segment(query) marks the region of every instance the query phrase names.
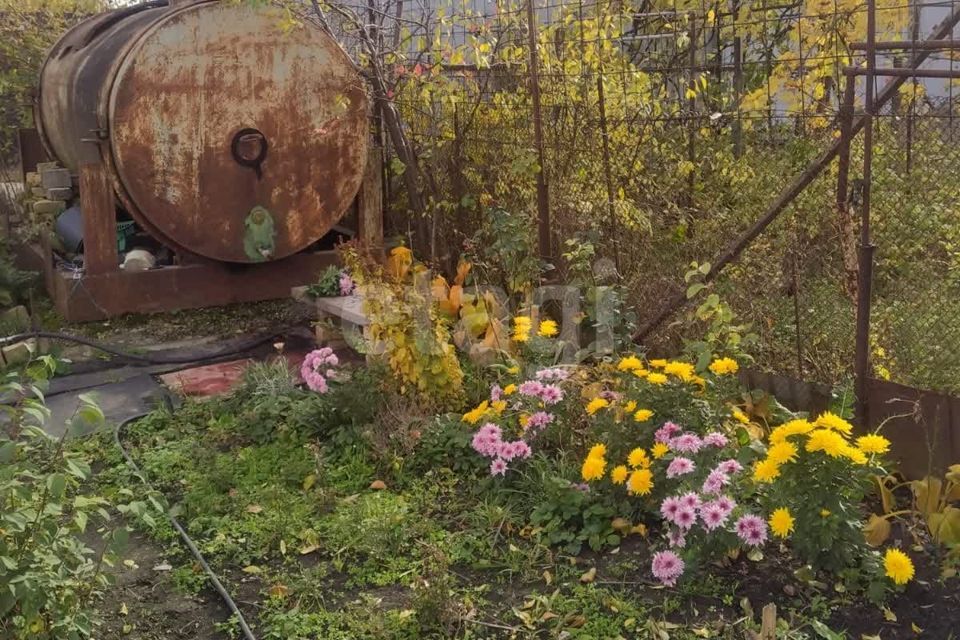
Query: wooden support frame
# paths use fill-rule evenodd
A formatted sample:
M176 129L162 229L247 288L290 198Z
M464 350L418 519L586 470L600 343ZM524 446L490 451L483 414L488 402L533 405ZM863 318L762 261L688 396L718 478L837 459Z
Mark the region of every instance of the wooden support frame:
M338 256L334 250L303 252L281 260L257 264L236 264L186 258L181 264L138 272L126 272L121 269L116 237L116 202L112 184L105 165L90 162L79 169L80 203L84 229L84 272L76 272L57 269L48 238L41 238L40 251L43 260L45 283L59 313L69 322L93 321L128 313L153 313L283 298L290 295L291 288L312 282L325 267L338 263ZM383 209L381 184L382 156L379 148L371 148L364 178L354 204L357 209L358 237L374 251L383 252Z

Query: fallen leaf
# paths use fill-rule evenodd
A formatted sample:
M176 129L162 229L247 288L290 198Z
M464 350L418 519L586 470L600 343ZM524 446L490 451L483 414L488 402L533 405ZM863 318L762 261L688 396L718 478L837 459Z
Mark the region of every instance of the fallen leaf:
M312 553L320 547L317 545L305 545L298 550L301 555L306 555Z
M278 583L271 586L269 590L269 596L276 598L284 598L289 594L290 590L287 586L281 583Z
M244 572L250 574L258 574L262 572L261 568L255 565L248 565L241 570Z
M386 490L387 486L384 481L380 480L374 480L369 486L370 489L375 490Z
M281 540L279 544L279 548L282 555L286 555L287 551L287 546L285 541L281 539Z
M871 514L863 529L865 539L868 545L875 547L879 546L885 542L889 536L891 531L891 524L888 519L875 514Z
M246 506L246 512L253 514L257 514L263 511L262 506L255 504Z
M585 584L592 583L595 579L597 571L596 567L593 567L580 576L580 582Z
M712 632L706 627L700 628L693 628L692 633L697 636L703 638L709 638L712 636Z
M120 614L125 616L129 613L127 605L125 603L122 603L120 608L119 611Z
M172 566L170 564L166 563L162 563L153 567L154 572L155 571L168 571L172 570Z
M912 622L911 623L911 628L914 633L920 635L923 631L923 629L919 627L916 623Z
M897 618L896 614L887 607L883 607L882 612L883 610L883 615L885 620L891 622L897 622Z
M542 576L547 586L551 585L553 578L552 574L549 571L545 570L542 574Z
M302 488L306 491L313 487L317 479L315 474L310 474L305 477L302 484Z

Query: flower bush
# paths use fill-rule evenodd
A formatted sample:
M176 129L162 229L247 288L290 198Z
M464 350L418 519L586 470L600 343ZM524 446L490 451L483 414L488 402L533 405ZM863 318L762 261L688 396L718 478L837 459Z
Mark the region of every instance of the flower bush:
M617 362L595 368L596 381L585 388L584 412L590 421L591 445L581 462L580 477L592 490L632 499L632 512L623 515L655 523L659 541L651 563L652 575L669 587L698 567L736 552L748 552L774 542L781 544L801 563L872 583L884 574L898 586L912 578L908 558L895 549L887 552L884 570L864 541L862 505L875 475L884 473L884 456L891 443L878 433L853 438L851 423L829 411L809 420L775 406L772 429L753 422L738 404L737 362L729 358L715 359L701 370L686 361L646 360L629 354Z
M509 472L511 461L529 459L533 452L530 444L540 432L554 422L555 418L553 411L566 397L562 386L571 373L566 369L556 367L538 370L533 377L518 383L510 383L502 388L497 384L492 385L489 398L462 416L464 421L472 425L482 424L473 435L471 446L475 452L491 460L489 469L492 476L502 476Z
M339 359L330 347L323 347L307 354L301 365L301 375L308 388L319 393L326 393L328 389L328 379L335 375L334 369L339 363Z

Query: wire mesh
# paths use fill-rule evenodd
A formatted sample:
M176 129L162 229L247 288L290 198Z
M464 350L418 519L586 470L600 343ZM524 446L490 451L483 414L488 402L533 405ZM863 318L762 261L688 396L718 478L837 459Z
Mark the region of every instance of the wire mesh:
M461 245L483 224L485 207L495 205L529 218L532 234L538 217L537 174L542 170L548 187L553 261L563 276L566 252L590 242L599 257L613 261L641 324L683 288L683 275L693 261L709 261L746 229L805 166L839 137L837 119L846 66L861 63L850 46L866 37L866 3L847 0L753 0L726 2L703 0L488 0L430 1L370 0L352 7L376 47L365 49L348 37L363 64L381 68L387 81L387 98L399 108L406 136L416 153L426 205L411 211L402 163L389 159L393 230L423 254L439 262L454 259ZM960 385L960 332L954 289L960 281L960 239L954 212L957 199L954 82L943 78L910 81L878 118L874 178L875 240L878 245L872 347L876 374L910 384L944 389ZM836 383L851 377L856 323L856 207L837 207L835 162L716 280L715 289L759 336L758 367ZM922 40L936 22L957 9L956 0L877 0L877 40ZM651 347L672 351L702 326L682 313L648 337ZM863 148L858 138L852 147L850 199L856 197ZM956 52L933 52L924 68L951 69ZM911 51L882 52L877 66L903 66ZM532 66L529 29L535 29L538 63ZM539 116L544 139L536 140L532 123ZM537 114L532 96L536 84L542 106ZM527 1L533 2L534 25L530 23Z

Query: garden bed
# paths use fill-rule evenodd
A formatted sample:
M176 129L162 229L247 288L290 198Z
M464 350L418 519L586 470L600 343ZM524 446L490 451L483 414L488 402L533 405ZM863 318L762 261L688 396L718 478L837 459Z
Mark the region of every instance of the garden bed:
M490 476L487 461L469 446L475 430L469 415L433 413L383 390L382 375L359 369L348 383L333 383L325 395L297 388L280 367L257 367L232 397L185 405L173 413L159 412L131 426L124 441L146 473L163 492L262 640L305 638L581 637L586 638L742 638L760 630L761 608L776 604L781 638L948 638L960 623L960 600L955 579L944 581L930 542L898 524L884 547L903 547L914 561L916 575L901 589L889 589L883 603L872 603L850 580L806 568L788 539L772 539L759 548L700 563L696 573L668 587L650 574L651 557L664 548L658 519L634 513L625 527L606 514L557 527L551 524L557 514L602 507L591 499L581 503L558 483L580 480L584 443L608 407L562 434L544 433L543 447L504 475ZM172 567L168 581L184 597L214 598L191 556L185 554L170 526L160 521L145 534L165 547ZM137 484L108 441L87 448L99 452L104 469L97 477L106 495ZM238 637L235 622L216 620L225 637ZM116 620L116 601L110 598L101 613ZM606 490L594 480L591 491Z

